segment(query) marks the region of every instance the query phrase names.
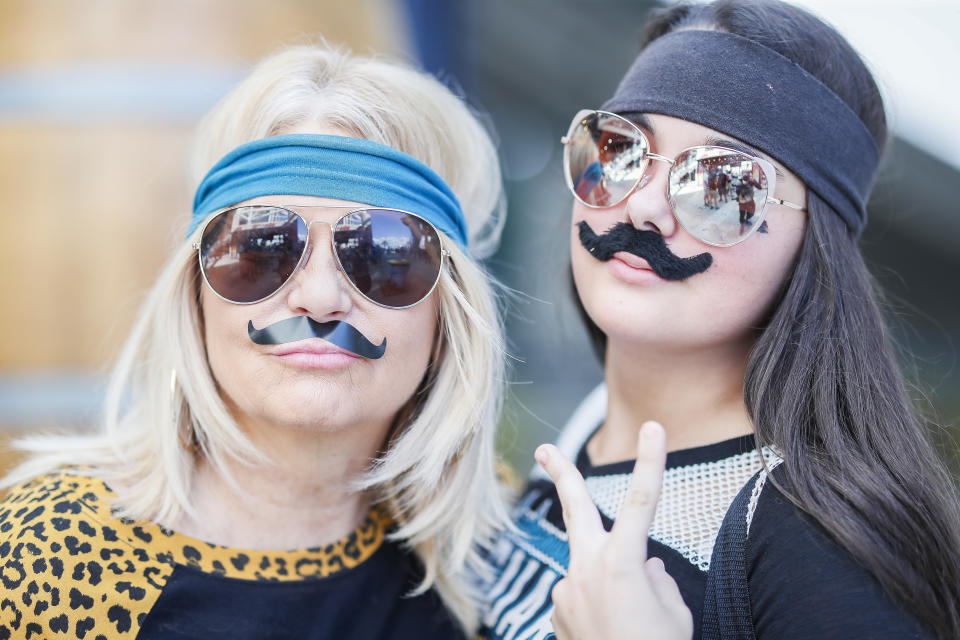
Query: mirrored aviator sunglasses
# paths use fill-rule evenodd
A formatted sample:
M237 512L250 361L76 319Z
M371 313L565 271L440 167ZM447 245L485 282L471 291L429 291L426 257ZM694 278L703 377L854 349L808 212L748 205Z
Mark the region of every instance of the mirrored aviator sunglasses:
M685 149L674 160L651 152L649 140L636 124L617 114L595 110L583 110L576 115L566 136L562 138L565 180L570 191L579 202L593 208L611 207L621 203L642 184L651 160L670 164L666 190L667 200L676 219L694 238L714 246L731 246L742 242L759 229L771 203L780 204L802 211L803 207L774 197L776 171L770 162L738 150L717 146L699 146Z
M230 208L218 213L207 221L197 244L201 274L211 290L226 301L238 304L251 304L263 301L280 291L310 255L309 228L314 222L331 226L332 249L340 270L359 293L377 305L393 309L401 309L414 306L430 295L438 281L445 252L438 232L432 224L415 214L395 209L317 206L294 208L303 209L350 210L333 223L317 220L307 223L293 208L265 205L250 205Z

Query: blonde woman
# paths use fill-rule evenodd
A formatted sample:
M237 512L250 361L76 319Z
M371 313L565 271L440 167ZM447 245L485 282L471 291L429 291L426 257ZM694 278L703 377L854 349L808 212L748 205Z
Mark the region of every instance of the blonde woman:
M477 551L507 520L494 472L494 433L503 377L501 327L491 282L474 260L493 251L502 226L504 205L494 146L484 129L461 100L432 78L399 64L352 56L330 48L304 46L268 57L204 119L195 140L191 166L197 194L187 234L154 283L113 373L102 426L94 435L36 437L19 443L29 457L2 481L11 491L0 507L0 568L4 589L0 613L0 637L45 637L62 633L78 637L381 638L457 637L474 631L478 618L469 576L483 570Z

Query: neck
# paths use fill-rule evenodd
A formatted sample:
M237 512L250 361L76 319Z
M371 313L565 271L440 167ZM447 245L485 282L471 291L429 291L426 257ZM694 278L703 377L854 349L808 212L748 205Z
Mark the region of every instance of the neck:
M609 394L606 421L587 446L594 465L635 458L639 427L646 421L653 420L662 424L667 434L667 450L672 451L700 446L751 433L753 428L743 400L743 384L749 345L725 345L721 347L667 352L647 345L639 347L610 342L607 347L605 377Z
M187 535L220 545L250 549L293 549L325 545L343 538L359 526L371 507L371 496L354 490L351 484L369 468L370 460L376 456L386 435L387 426L365 427L356 425L342 431L319 432L293 427L240 424L258 449L270 458L271 462L249 465L233 460L224 462L234 484L206 458L199 460L192 486L193 501L198 518L184 514L174 528Z

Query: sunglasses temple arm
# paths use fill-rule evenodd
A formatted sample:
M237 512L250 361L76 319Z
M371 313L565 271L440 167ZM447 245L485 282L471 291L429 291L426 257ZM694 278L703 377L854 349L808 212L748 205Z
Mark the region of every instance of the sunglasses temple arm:
M650 159L657 160L657 161L664 162L672 166L675 161L665 156L649 152L645 155Z
M781 205L800 211L807 211L803 206L788 202L778 198L773 197L769 197L768 200L773 203Z

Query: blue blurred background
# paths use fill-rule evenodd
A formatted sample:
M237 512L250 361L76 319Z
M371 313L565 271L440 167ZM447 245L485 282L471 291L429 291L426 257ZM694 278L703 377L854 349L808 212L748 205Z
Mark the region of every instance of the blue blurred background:
M498 139L510 210L500 251L487 262L497 277L519 293L510 300L508 327L513 366L500 447L513 464L525 471L534 445L554 437L578 401L602 376L572 309L566 281L569 198L560 173L560 138L577 109L598 106L611 92L637 51L639 30L654 2L617 0L360 0L349 3L326 0L170 0L0 0L0 186L4 194L0 251L0 438L36 429L89 426L96 418L105 374L160 263L174 243L173 224L190 209L184 168L187 141L198 118L263 56L279 46L321 37L363 53L382 53L413 61L459 91L486 117ZM916 386L915 396L930 419L942 449L960 471L953 437L960 424L960 287L957 283L960 230L960 123L953 111L960 98L955 65L960 58L960 5L954 1L804 0L800 1L840 29L862 53L882 84L895 134L869 208L871 221L862 241L869 265L889 296L889 316Z

